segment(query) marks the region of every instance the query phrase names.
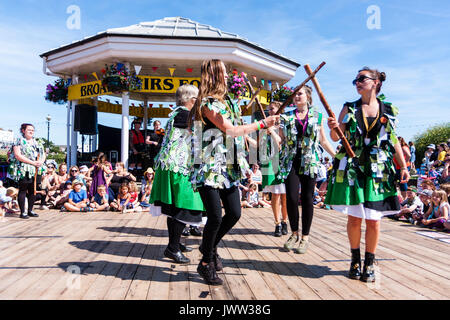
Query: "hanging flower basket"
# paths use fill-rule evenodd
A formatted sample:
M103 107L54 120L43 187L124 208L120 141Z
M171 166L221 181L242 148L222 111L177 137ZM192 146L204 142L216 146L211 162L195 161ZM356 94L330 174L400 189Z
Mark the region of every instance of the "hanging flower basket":
M294 88L285 86L283 86L279 89L275 90L272 94L272 100L281 102L285 102L293 93L294 92Z
M48 84L46 90L46 94L45 99L50 102L61 104L67 103L68 99L68 82L61 78L56 80L54 84Z
M240 97L245 95L245 94L248 90L247 86L245 82L245 76L243 72L239 75L237 71L233 71L233 72L229 74L227 85L228 85L228 92L234 95L234 96L237 100Z
M103 77L102 80L102 84L106 89L107 91L115 93L121 93L125 91L137 91L142 89L142 83L134 71L131 75L124 65L120 63L116 63L118 64L111 65L102 70Z

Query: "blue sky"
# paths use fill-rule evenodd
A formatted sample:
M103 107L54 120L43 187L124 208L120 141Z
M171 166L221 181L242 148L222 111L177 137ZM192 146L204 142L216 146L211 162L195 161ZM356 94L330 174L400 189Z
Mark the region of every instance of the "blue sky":
M37 136L47 137L46 115L50 114L52 118L50 139L58 144L66 144L66 114L65 107L46 102L44 98L46 85L56 79L42 74L41 53L111 28L126 26L146 21L153 21L166 17L181 16L237 34L303 64L309 63L313 68L323 61L327 62L319 77L322 89L334 111L337 115L344 102L356 100L358 96L351 82L360 68L367 65L386 72L387 79L381 92L400 109L398 133L408 140L432 125L450 120L449 96L450 54L450 1L352 1L348 0L330 1L174 1L103 1L52 1L17 0L13 2L3 0L0 4L0 69L2 73L0 80L0 128L13 130L16 134L21 123L32 122L36 125ZM69 15L66 11L69 5L78 5L81 10L81 30L70 30L65 26ZM370 16L366 9L371 5L379 6L381 15L381 29L368 30L366 23ZM99 113L99 123L120 128L120 116ZM302 66L289 84L299 84L306 76ZM318 97L313 96L319 106Z

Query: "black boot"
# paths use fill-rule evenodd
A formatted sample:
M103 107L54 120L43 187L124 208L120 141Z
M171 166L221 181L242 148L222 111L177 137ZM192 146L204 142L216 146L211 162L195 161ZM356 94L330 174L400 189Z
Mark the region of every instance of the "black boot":
M363 272L361 276L361 281L366 282L375 282L375 270L374 266L375 256L373 253L366 252L365 255L365 259L364 263Z
M218 277L215 269L214 262L210 262L209 264L205 265L202 264L201 260L197 268L197 271L202 277L206 282L207 284L214 285L222 285L223 283L222 279Z
M189 231L191 235L196 236L202 236L202 232L200 231L199 227L195 226L190 226L190 227Z
M360 250L359 248L357 249L351 249L352 257L352 259L350 268L349 273L349 278L357 280L360 280L361 276L361 263Z
M217 252L217 247L216 247L213 252L214 252L214 258L213 256L214 262L214 266L216 271L222 271L223 269L223 264L221 258Z
M181 251L173 252L168 248L166 248L166 249L164 252L164 256L173 260L177 263L184 264L186 264L190 262L190 258L189 260L186 256L185 257Z

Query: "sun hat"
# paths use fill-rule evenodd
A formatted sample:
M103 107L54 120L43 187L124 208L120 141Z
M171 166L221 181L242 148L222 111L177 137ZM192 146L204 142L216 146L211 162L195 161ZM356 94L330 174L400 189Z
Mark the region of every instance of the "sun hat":
M88 167L85 165L81 165L79 169L80 169L80 172L84 172L89 171Z
M435 149L435 145L433 144L431 144L427 146L428 147L426 148Z
M150 174L154 174L154 170L150 167L145 171L145 174L150 173Z
M84 184L81 180L75 179L74 179L72 183L72 187L73 187L78 184L84 185Z
M417 193L417 188L414 186L409 186L407 189L407 191L411 191Z
M419 195L423 195L426 196L431 197L433 193L432 190L426 189L422 190L420 193L419 191Z

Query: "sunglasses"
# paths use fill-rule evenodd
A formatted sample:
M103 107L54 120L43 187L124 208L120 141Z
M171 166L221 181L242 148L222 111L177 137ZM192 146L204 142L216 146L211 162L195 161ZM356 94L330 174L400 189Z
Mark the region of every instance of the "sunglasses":
M376 79L366 76L363 75L353 80L352 83L354 85L356 85L357 82L361 83L365 81L367 79L376 80Z
M78 172L78 170L71 170L71 172Z

